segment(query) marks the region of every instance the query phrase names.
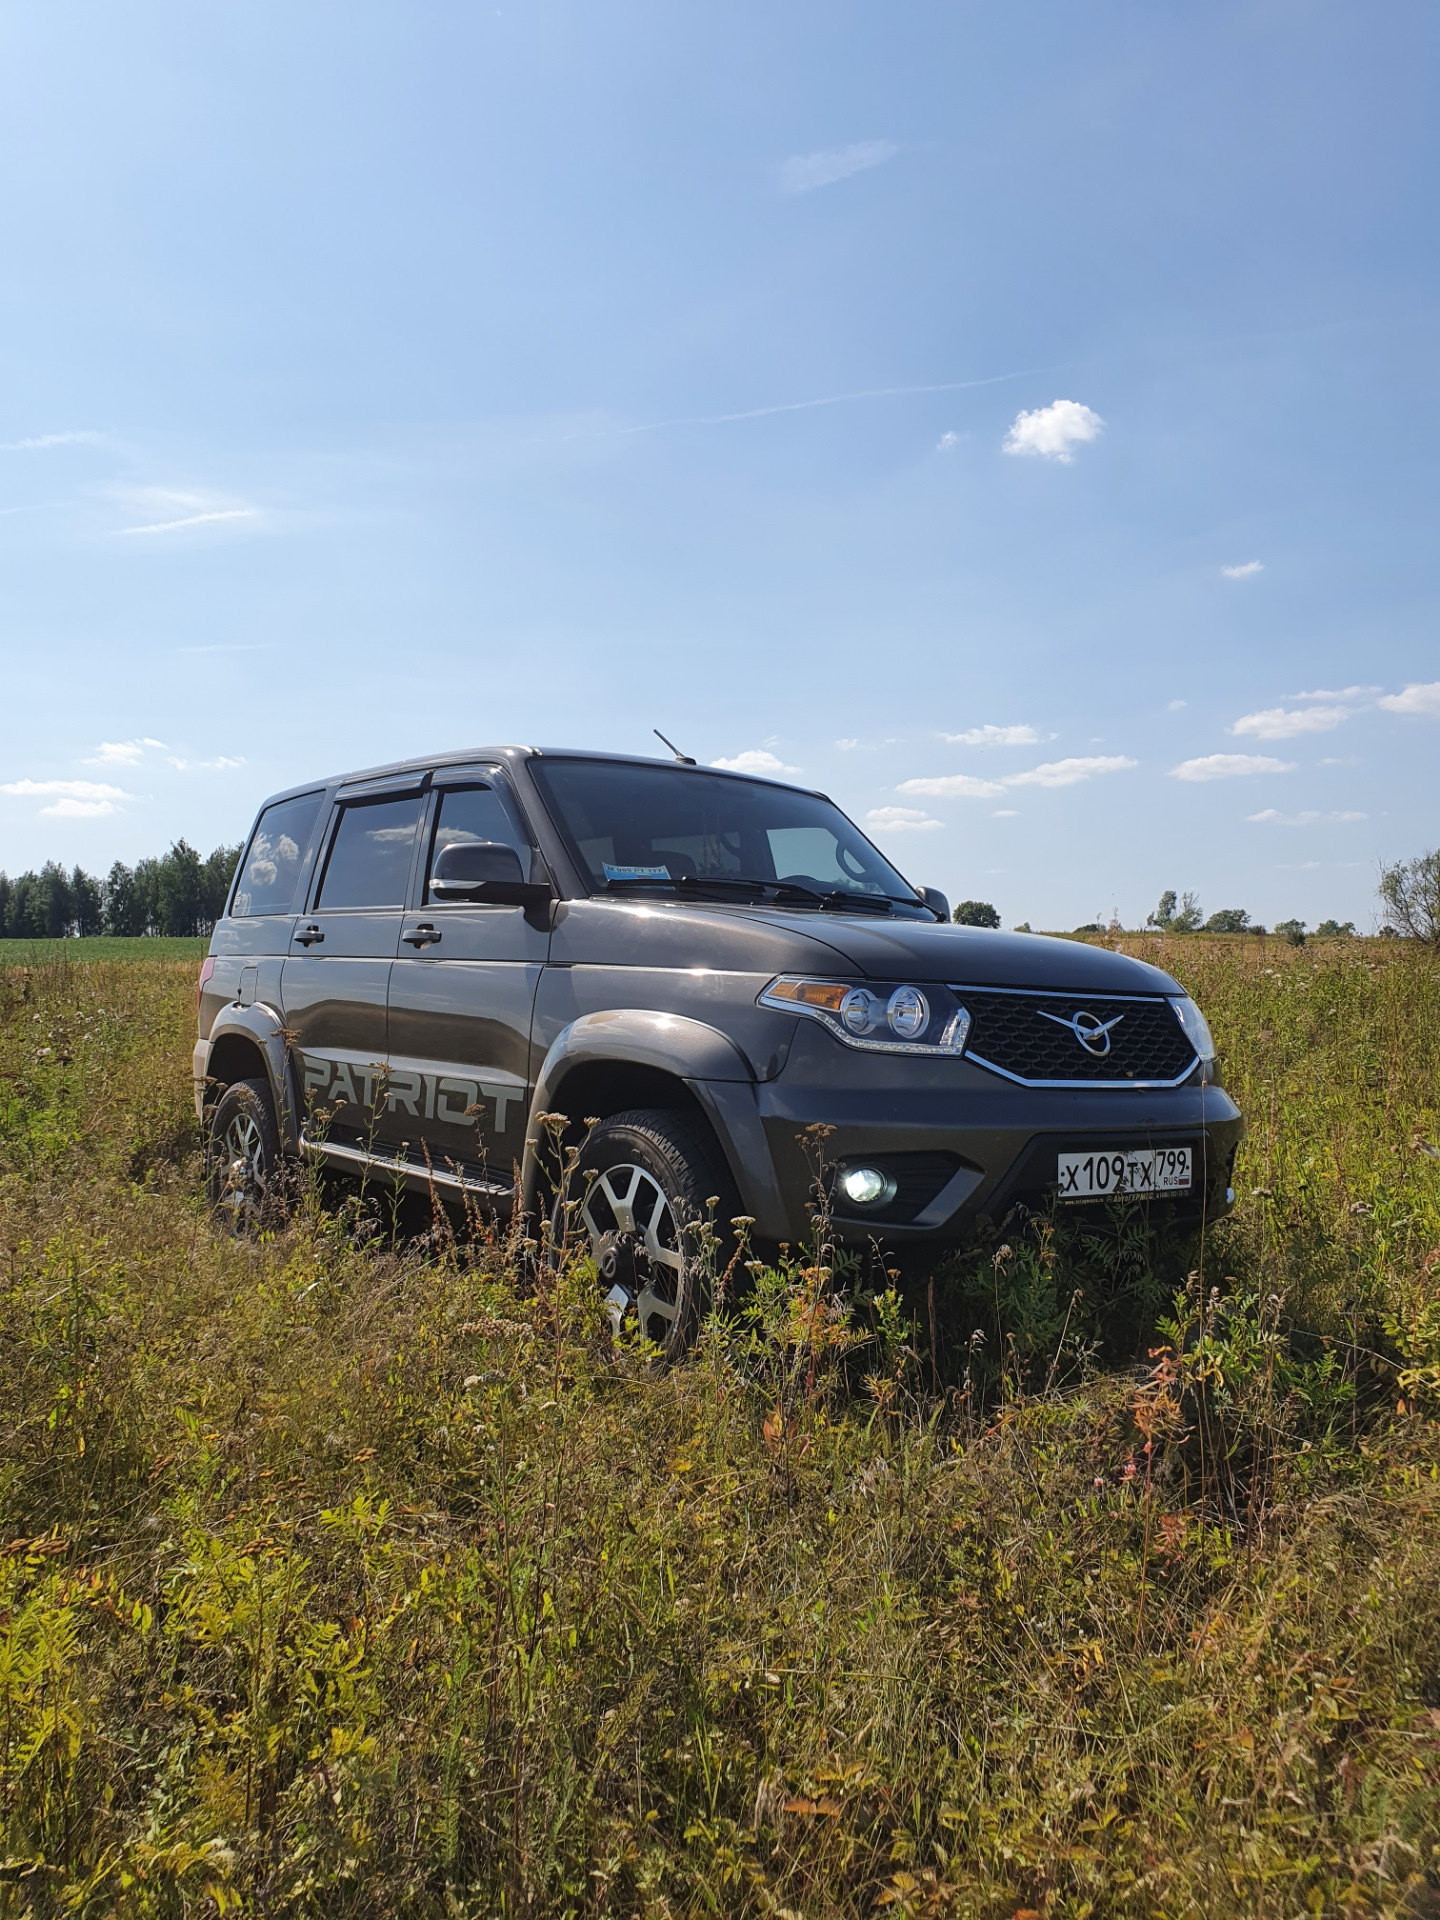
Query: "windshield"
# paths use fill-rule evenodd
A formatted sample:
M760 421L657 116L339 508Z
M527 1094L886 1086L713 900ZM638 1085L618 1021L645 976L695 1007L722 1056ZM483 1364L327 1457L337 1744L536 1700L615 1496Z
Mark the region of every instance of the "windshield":
M533 760L529 766L597 890L703 893L707 885L729 897L744 897L744 883L753 882L757 899L772 889L785 905L880 906L887 901L929 918L915 891L832 803L814 795L782 786L689 768L547 758Z

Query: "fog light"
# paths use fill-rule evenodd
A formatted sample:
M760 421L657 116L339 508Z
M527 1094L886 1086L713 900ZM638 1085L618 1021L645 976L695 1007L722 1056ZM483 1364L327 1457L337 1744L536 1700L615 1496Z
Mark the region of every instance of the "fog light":
M873 1167L861 1166L849 1168L840 1174L837 1184L843 1197L853 1205L870 1207L891 1200L896 1190L893 1178L879 1169Z

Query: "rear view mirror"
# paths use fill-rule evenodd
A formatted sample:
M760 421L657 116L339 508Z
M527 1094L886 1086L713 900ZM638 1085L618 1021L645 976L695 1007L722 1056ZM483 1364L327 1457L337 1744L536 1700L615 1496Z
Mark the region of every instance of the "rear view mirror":
M459 841L443 847L434 858L429 887L430 898L440 903L469 902L537 906L551 899L550 886L526 881L519 853L506 843L483 841Z

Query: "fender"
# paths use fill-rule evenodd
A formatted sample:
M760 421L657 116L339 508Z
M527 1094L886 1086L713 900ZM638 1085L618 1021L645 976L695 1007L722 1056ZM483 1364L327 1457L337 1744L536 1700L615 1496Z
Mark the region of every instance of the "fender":
M738 1155L731 1116L735 1103L754 1106L754 1072L734 1041L718 1029L690 1017L645 1009L609 1009L582 1015L562 1029L550 1046L536 1083L524 1145L522 1185L525 1210L531 1214L537 1203L541 1177L539 1117L551 1110L552 1092L576 1065L604 1062L654 1067L684 1081L707 1114L742 1195L775 1179L766 1154L763 1168L752 1165L752 1154ZM736 1097L719 1104L709 1089L718 1082L725 1093Z
M278 1010L260 1001L247 1005L232 1002L221 1008L212 1025L208 1039L198 1042L193 1055L197 1111L202 1111L207 1091L209 1061L217 1047L229 1037L249 1041L261 1054L269 1082L283 1148L287 1154L298 1154L301 1105L291 1063L283 1019Z

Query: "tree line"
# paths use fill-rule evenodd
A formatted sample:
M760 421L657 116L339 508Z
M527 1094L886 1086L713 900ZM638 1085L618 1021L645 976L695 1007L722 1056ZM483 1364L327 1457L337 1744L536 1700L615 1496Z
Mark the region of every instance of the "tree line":
M102 879L77 866L68 872L55 861L12 878L0 870L0 938L51 939L80 936L207 936L223 912L241 848L222 845L204 859L182 837L162 856L139 860L132 868L117 860Z

